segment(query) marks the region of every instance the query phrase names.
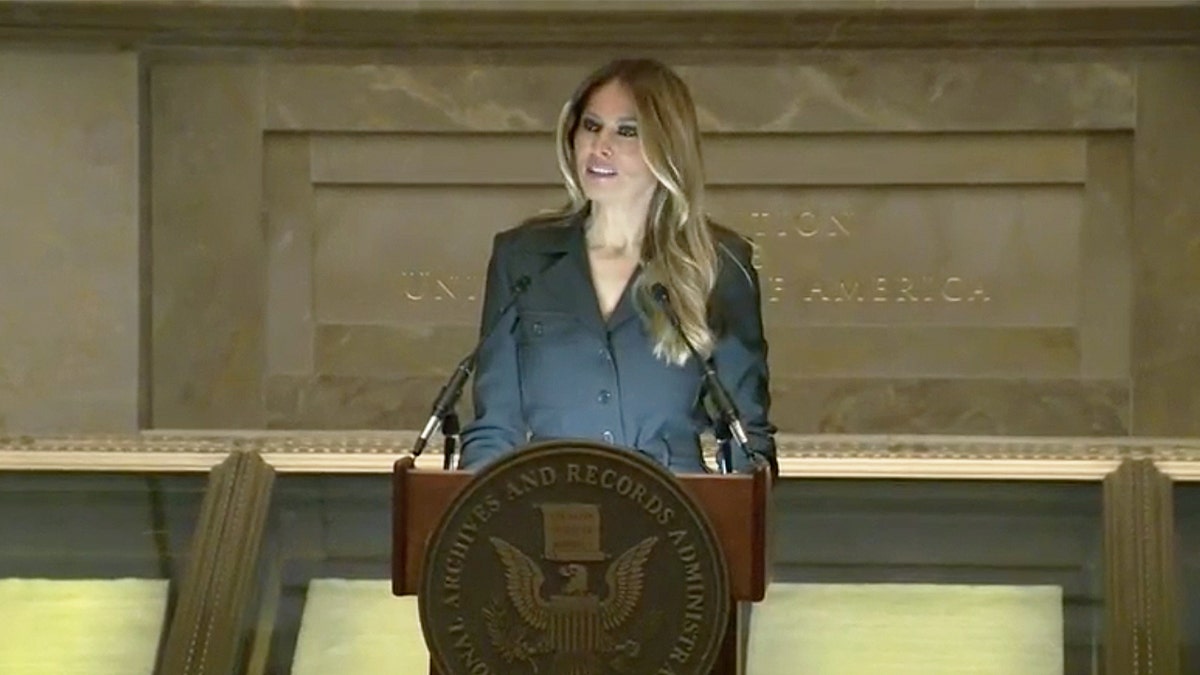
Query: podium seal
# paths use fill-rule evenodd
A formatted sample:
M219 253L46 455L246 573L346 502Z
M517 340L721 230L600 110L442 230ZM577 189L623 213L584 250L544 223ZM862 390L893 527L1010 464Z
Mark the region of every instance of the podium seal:
M418 596L422 628L434 665L445 675L606 675L610 673L673 675L709 673L719 653L731 606L726 563L707 517L665 468L631 451L583 441L538 443L506 456L480 471L445 511L426 548Z

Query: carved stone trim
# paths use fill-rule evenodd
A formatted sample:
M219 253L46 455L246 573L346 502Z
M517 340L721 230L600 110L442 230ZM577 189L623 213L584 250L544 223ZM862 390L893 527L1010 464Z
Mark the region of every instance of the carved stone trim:
M233 452L255 450L279 472L362 473L389 473L393 463L412 449L418 431L382 432L285 432L232 430L212 431L146 431L131 435L81 435L0 437L0 470L207 471ZM442 455L432 447L418 459L417 467L435 469L442 467Z
M253 452L228 455L211 473L190 548L187 568L179 584L179 597L164 644L163 671L183 675L216 675L238 671L236 664L244 655L245 622L259 590L254 583L258 571L275 475L271 467Z
M1060 438L1008 438L1004 437L800 435L782 434L778 438L782 475L790 477L857 477L1052 480L1100 480L1126 459L1148 459L1163 463L1163 470L1177 480L1200 480L1200 439ZM413 446L417 431L307 431L303 432L216 430L209 431L163 430L126 435L0 436L0 470L207 471L234 450L256 450L280 472L384 473ZM421 468L440 468L442 459L436 442L417 461Z
M581 49L596 46L631 48L815 48L1179 45L1200 42L1200 7L1166 2L1112 3L994 2L984 5L966 0L891 5L874 0L776 2L748 0L738 6L707 1L656 2L530 2L526 0L495 0L487 3L381 0L354 2L291 0L185 2L18 0L0 3L0 39L105 42L137 47L221 45L225 46L344 47L388 49L419 47L479 48L520 47Z
M913 459L876 457L872 458L784 458L780 460L781 476L796 478L860 478L971 480L1066 480L1099 481L1119 465L1118 459L1027 459L1023 460L975 458L948 459L938 458Z
M1105 634L1106 672L1134 675L1174 674L1180 672L1178 618L1178 578L1176 568L1174 515L1172 481L1148 459L1125 461L1104 483L1106 610Z

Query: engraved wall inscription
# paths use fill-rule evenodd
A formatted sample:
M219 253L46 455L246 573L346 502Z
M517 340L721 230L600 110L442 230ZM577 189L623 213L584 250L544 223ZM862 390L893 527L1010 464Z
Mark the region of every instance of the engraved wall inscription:
M954 184L948 176L942 183L828 186L715 184L710 191L709 210L715 220L753 238L776 382L785 383L792 372L835 377L971 377L1008 375L1070 377L1078 372L1083 350L1074 329L1080 319L1080 256L1084 195L1080 185L999 183ZM327 161L314 192L314 287L317 371L335 376L437 376L448 371L473 342L478 326L492 235L539 211L563 203L563 190L552 183L511 185L440 185L436 177L406 176L413 184L360 186L362 162L346 177L331 169L339 164ZM513 141L526 154L529 137Z
M434 324L475 325L478 321L488 257L494 233L515 225L529 215L565 200L560 187L398 186L372 187L318 186L315 197L316 241L314 256L314 286L317 320L323 323L354 324Z
M1076 399L1075 389L1051 389L1095 370L1103 355L1082 328L1096 317L1101 288L1084 252L1098 234L1088 229L1103 198L1089 183L1092 140L1083 135L1051 132L968 133L775 134L710 132L705 141L709 178L708 210L715 220L752 238L762 289L777 423L782 430L999 430L1043 427L1027 413L997 405L1019 389ZM272 371L269 403L274 425L401 427L424 421L429 401L477 336L488 256L494 234L566 199L553 165L552 138L548 133L399 132L364 135L319 132L273 140L292 149L267 167L290 176L271 203L273 249L290 254L273 256L273 354L294 354ZM302 322L294 319L297 301L312 307ZM970 395L942 396L947 387L966 387ZM1107 359L1104 372L1121 373L1120 360ZM339 401L345 412L323 411L329 401ZM1102 428L1119 428L1105 413ZM1108 264L1106 275L1128 272ZM1078 416L1094 427L1092 412ZM1112 392L1098 394L1106 407Z
M1074 325L1078 317L1079 241L1082 218L1082 192L1075 186L945 186L917 188L885 186L835 189L774 188L724 188L713 196L715 218L754 238L767 323L790 325L843 325L869 323L1054 326Z
M904 322L947 320L967 324L1071 325L1077 318L1078 245L1082 203L1077 188L970 188L861 190L811 194L796 190L726 191L714 197L716 219L753 238L758 269L770 320L790 323L843 322L865 318ZM428 202L420 211L410 195L358 196L359 204L342 203L337 218L354 226L330 225L317 253L319 317L362 320L431 318L471 322L479 308L491 235L479 215L456 216L460 204ZM498 193L472 200L481 211L512 214L497 220L497 230L538 209L530 195ZM401 229L379 216L400 211L426 221ZM738 208L744 203L773 205L771 210Z

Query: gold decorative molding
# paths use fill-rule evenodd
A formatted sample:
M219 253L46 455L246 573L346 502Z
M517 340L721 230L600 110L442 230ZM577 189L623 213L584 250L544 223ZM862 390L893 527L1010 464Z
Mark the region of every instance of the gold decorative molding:
M1200 480L1200 439L1001 437L914 435L878 436L781 434L778 438L781 472L784 477L805 477L1039 480L1101 480L1127 459L1149 459L1160 465L1163 472L1176 480ZM207 471L234 451L256 450L275 470L285 473L388 473L397 459L409 452L417 436L417 431L338 431L158 430L122 435L0 436L0 470L179 471ZM438 440L417 461L421 468L437 469L443 464Z
M1200 43L1200 8L1195 3L1166 0L1123 2L1115 0L841 0L682 0L602 1L588 0L286 0L179 2L164 0L14 0L0 3L0 39L118 43L123 46L365 47L391 50L416 47L485 48L535 47L682 48L815 48L1184 45Z
M1186 466L1196 461L1196 474L1200 477L1200 440L1106 438L942 436L937 435L853 436L783 436L779 438L781 474L792 477L1066 480L1101 480L1125 459L1134 458L1171 459Z
M196 471L207 471L233 452L255 450L278 471L293 473L390 473L395 461L410 451L418 435L416 431L379 432L369 431L333 431L287 432L243 430L166 430L146 431L129 435L81 435L0 437L0 470ZM438 448L431 447L417 461L420 468L436 469L442 467L442 456Z

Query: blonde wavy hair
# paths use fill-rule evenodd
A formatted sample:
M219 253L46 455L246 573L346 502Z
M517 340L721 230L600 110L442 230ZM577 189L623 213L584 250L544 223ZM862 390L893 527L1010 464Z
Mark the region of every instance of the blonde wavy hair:
M577 174L573 139L591 92L615 79L627 88L636 104L638 131L644 159L659 183L651 199L642 247L642 272L632 290L638 309L647 322L656 357L681 366L691 353L651 293L654 284L661 283L667 290L683 332L704 358L711 354L715 340L707 320L708 299L716 283L718 262L713 233L705 216L704 191L705 180L699 130L693 100L686 84L666 65L651 59L617 59L603 66L585 78L561 110L556 131L558 165L569 195L569 204L546 217L551 218L584 214L590 207Z

